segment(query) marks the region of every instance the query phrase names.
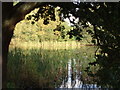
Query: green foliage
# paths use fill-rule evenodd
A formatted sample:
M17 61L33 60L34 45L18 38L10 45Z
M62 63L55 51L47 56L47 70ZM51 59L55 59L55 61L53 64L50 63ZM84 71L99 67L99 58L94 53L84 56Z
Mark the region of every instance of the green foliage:
M120 84L120 76L119 78L117 74L119 74L120 72L119 68L120 50L120 40L119 42L120 35L119 24L120 20L119 15L120 3L87 3L85 4L81 3L77 6L80 6L78 12L77 11L74 15L77 17L79 17L81 22L83 22L83 27L86 26L89 27L89 25L87 26L87 22L90 22L91 25L93 25L93 29L94 33L93 33L90 31L87 32L91 34L92 34L93 39L92 42L97 44L99 47L101 52L100 52L98 56L96 53L96 62L93 62L93 65L99 64L100 68L96 74L95 74L99 79L97 80L99 84L104 86L106 87L110 87L119 88Z
M120 56L120 32L119 28L120 28L119 22L120 22L119 14L120 4L119 2L113 3L90 3L84 2L86 3L76 3L78 4L69 3L67 4L72 6L70 7L61 5L63 8L61 12L64 16L62 17L66 18L66 17L70 18L69 13L73 15L75 18L79 18L80 24L81 22L81 27L79 27L78 26L74 21L74 20L70 22L73 23L77 30L72 30L70 34L71 36L75 36L80 38L77 39L81 39L80 37L82 37L79 33L82 26L84 28L86 28L92 26L93 26L93 31L89 30L87 30L88 33L92 35L92 41L93 43L98 45L100 49L100 51L99 56L97 53L96 56L96 62L93 62L92 65L99 65L100 67L97 73L91 75L97 76L98 78L97 80L99 84L105 87L107 87L120 88L120 77L116 74L119 74L120 72L119 68ZM90 25L88 24L89 22L90 24Z
M52 88L59 87L64 79L67 78L67 65L69 60L71 59L73 64L74 69L76 69L82 72L82 76L84 83L94 83L91 78L90 82L85 79L89 77L87 75L84 71L89 62L93 62L95 59L94 60L94 55L95 47L84 47L83 45L83 47L79 49L61 50L47 50L38 48L36 49L28 49L12 48L9 50L8 63L8 79L7 77L8 83L8 87L17 88ZM76 59L76 65L74 64L73 59ZM95 71L97 69L95 68L90 68ZM74 70L73 72L74 76L75 74Z
M87 34L85 30L80 31L78 30L74 27L69 26L67 22L64 22L60 21L59 12L60 14L58 7L54 9L55 17L56 20L55 21L51 21L50 19L49 24L45 25L43 24L44 20L42 16L39 16L39 18L35 16L39 10L39 8L37 8L30 13L26 15L25 20L22 21L17 24L15 29L14 36L12 40L12 42L21 42L19 41L26 42L36 42L53 41L61 41L59 42L66 41L73 41L78 40L78 41L82 40L81 43L85 44L90 43L91 38L90 35ZM79 35L76 34L80 33L79 34ZM74 32L74 36L73 34ZM83 33L83 37L82 35ZM47 9L47 6L46 7ZM49 11L49 8L48 9Z
M61 14L60 20L63 21L65 17L66 18L70 18L70 14L72 14L75 18L79 18L79 22L82 24L76 23L75 24L75 20L71 20L71 23L73 23L74 28L70 29L70 31L64 30L66 29L62 28L66 26L62 25L57 27L58 24L55 25L57 26L53 29L54 28L47 30L54 30L56 27L59 28L61 29L55 30L57 34L55 36L54 34L56 40L60 40L62 38L64 41L66 37L69 41L68 37L73 38L69 40L81 40L84 36L85 39L85 36L83 35L81 30L87 30L87 31L92 37L92 41L93 43L98 45L100 49L100 53L98 54L96 54L96 61L91 65L99 65L100 67L97 73L96 74L92 74L98 77L97 80L99 84L104 86L106 87L110 87L119 88L120 84L120 78L118 75L120 72L119 68L120 56L120 29L119 31L120 26L119 24L120 20L119 15L120 5L119 1L118 3L104 3L106 2L100 3L89 3L87 2L83 3L79 3L75 4L71 2L67 3L50 3L50 5L46 4L47 6L39 10L38 14L33 15L33 17L39 17L40 14L43 20L42 24L43 23L46 24L50 24L50 20L56 21L55 14L55 8L53 7L59 6L60 8L60 12L58 15L60 16ZM44 40L49 40L46 36L45 34L43 37L47 39ZM34 18L34 21L38 21L39 19L35 20L37 19ZM39 29L45 31L46 30L45 28L43 29ZM31 20L31 17L29 17L29 20ZM47 33L48 37L50 36ZM40 38L42 37L40 36L39 36ZM54 38L53 36L52 39ZM92 29L91 27L92 25Z

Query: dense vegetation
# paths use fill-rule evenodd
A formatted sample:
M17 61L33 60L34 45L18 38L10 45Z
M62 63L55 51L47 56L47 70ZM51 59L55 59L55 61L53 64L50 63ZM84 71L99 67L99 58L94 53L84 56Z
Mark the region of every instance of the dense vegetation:
M74 32L74 28L76 27L69 25L69 22L64 21L60 21L59 12L60 12L58 8L58 6L55 10L55 19L57 20L53 21L50 21L49 24L45 25L43 23L44 21L41 17L37 20L39 21L34 22L34 19L36 18L32 17L30 20L30 16L33 16L36 14L39 9L40 8L38 8L34 10L30 13L26 15L26 18L17 24L15 28L14 34L12 40L11 44L12 43L15 43L16 44L20 42L31 42L35 43L46 42L44 41L49 42L51 41L56 42L54 41L59 42L74 41L78 41L79 36L72 36L68 33L73 33ZM81 32L77 32L78 35L78 33L83 34L83 35L80 42L85 45L86 44L91 44L92 37L89 34L86 29L83 28ZM93 32L92 28L91 26L91 29ZM71 31L72 29L72 32Z
M95 73L94 73L88 69L91 67L88 67L86 71L92 76L96 76L98 78L94 79L98 82L98 84L104 87L108 87L119 88L120 86L120 39L119 41L120 35L120 29L119 31L120 25L119 26L120 18L120 12L119 14L120 7L120 3L86 3L78 3L80 2L72 3L73 2L67 3L44 3L43 4L39 3L18 3L19 4L15 6L17 8L13 8L12 3L8 3L9 5L10 6L6 7L8 10L5 9L3 13L4 15L6 10L7 11L15 11L13 15L7 16L7 14L3 17L3 30L3 51L6 53L3 53L4 64L3 65L5 66L7 62L7 57L6 59L9 44L12 36L13 34L15 24L19 21L23 19L22 17L30 11L34 9L32 8L38 7L40 8L36 14L32 15L31 15L26 19L32 20L31 24L35 25L42 17L43 21L43 24L47 25L50 24L50 21L56 21L55 14L55 8L59 6L60 8L60 14L59 12L60 21L62 21L66 18L70 19L70 15L74 16L76 18L72 20L70 20L73 25L72 24L73 27L68 33L69 38L73 38L73 40L81 41L79 40L81 40L83 36L82 31L85 30L92 36L92 42L97 45L99 46L100 53L95 53L95 55L96 61L92 63L88 63L93 66L98 65L100 66L99 70ZM57 41L60 41L62 37L64 41L65 40L67 39L63 35L67 36L65 31L64 30L63 26L66 28L62 23L57 27L60 28L58 27L62 28L59 30L58 28L57 33L57 35L59 31L60 36L55 37ZM21 5L25 6L29 5L30 4L31 7L24 8L20 7ZM79 18L79 22L75 23L75 19ZM51 39L46 37L45 37L44 37L46 41ZM33 38L30 38L31 36L26 40L30 39L34 42ZM7 18L8 22L4 22ZM16 9L19 9L19 13L18 12ZM51 30L53 29L50 29L51 33L52 32ZM50 30L48 28L48 30L46 32ZM54 37L51 38L53 40ZM28 11L25 10L27 9ZM28 36L30 35L29 33Z
M71 60L72 60L72 68L73 80L75 80L76 76L76 74L81 74L78 72L82 72L81 81L85 84L93 84L95 83L93 77L89 77L85 71L84 71L89 62L91 62L95 61L94 55L95 49L94 47L87 47L83 46L82 48L78 49L71 49L67 50L63 49L53 50L55 49L50 50L41 48L36 48L28 49L30 48L25 49L16 47L17 48L10 48L9 52L8 71L8 78L7 87L10 88L55 88L55 87L59 88L62 83L62 82L64 79L66 83L67 82L68 74L68 61ZM95 72L96 72L97 68L93 67L92 67L89 69ZM75 59L76 61L76 62L74 61ZM78 73L76 71L77 69Z

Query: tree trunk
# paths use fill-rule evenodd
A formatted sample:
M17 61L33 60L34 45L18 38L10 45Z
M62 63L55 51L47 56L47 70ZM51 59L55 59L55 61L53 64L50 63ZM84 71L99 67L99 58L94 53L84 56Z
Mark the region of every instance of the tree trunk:
M7 75L6 77L7 73L7 62L8 50L11 39L13 34L13 30L5 29L4 27L2 34L3 35L2 40L2 72L3 78L2 76L3 85L2 86L3 88L6 87Z
M8 59L7 61L9 46L10 42L13 35L14 28L17 23L23 19L24 19L25 15L31 11L36 7L37 7L42 4L44 3L36 3L38 2L32 3L34 2L30 3L20 3L14 7L13 8L13 3L7 2L6 3L2 3L2 17L3 15L2 20L2 77L3 75L2 79L3 85L2 83L2 88L7 88L6 84L7 86L7 63Z
M5 26L5 22L10 15L9 12L10 14L10 12L13 8L12 4L14 3L2 3L2 88L6 88L7 74L7 59L9 44L13 34L13 30L10 30L9 28L10 26L6 24Z

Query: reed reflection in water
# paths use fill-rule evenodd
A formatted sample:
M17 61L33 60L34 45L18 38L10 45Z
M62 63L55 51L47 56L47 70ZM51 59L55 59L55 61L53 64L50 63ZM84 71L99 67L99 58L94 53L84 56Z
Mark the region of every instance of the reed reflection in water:
M75 71L76 75L75 73L75 79L72 78L73 76L72 72L73 73L74 72L72 68L72 60L73 60L73 61L76 66L76 61L77 60L73 59L69 59L68 64L68 72L67 81L66 83L64 79L60 87L58 88L88 88L86 89L91 88L92 89L97 88L102 88L100 86L98 87L97 84L84 84L82 80L81 81L82 76L81 78L82 75L82 72L81 71L79 72L75 67Z
M8 87L13 88L13 87L18 88L25 88L29 87L34 88L74 88L93 87L97 87L96 82L94 82L92 78L90 78L84 70L85 70L88 65L89 62L93 62L95 60L94 55L94 53L96 49L96 47L84 47L77 49L65 49L59 50L61 49L52 50L40 49L42 48L34 49L26 49L16 48L12 48L9 50L8 63ZM91 67L91 68L94 72L96 69L97 68Z

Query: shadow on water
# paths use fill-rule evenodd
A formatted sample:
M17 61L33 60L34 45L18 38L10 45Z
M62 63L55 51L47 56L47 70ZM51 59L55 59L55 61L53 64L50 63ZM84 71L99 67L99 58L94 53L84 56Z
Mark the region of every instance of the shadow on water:
M96 83L92 77L89 77L85 71L86 67L87 67L89 62L91 62L95 61L94 54L96 48L94 46L90 47L91 46L86 46L79 49L65 50L53 50L35 49L28 49L24 50L19 48L15 48L10 50L8 60L9 58L8 67L8 85L7 83L8 88L28 88L26 87L33 88L58 88L95 88L97 87ZM94 72L96 71L98 67L91 67L91 68Z

